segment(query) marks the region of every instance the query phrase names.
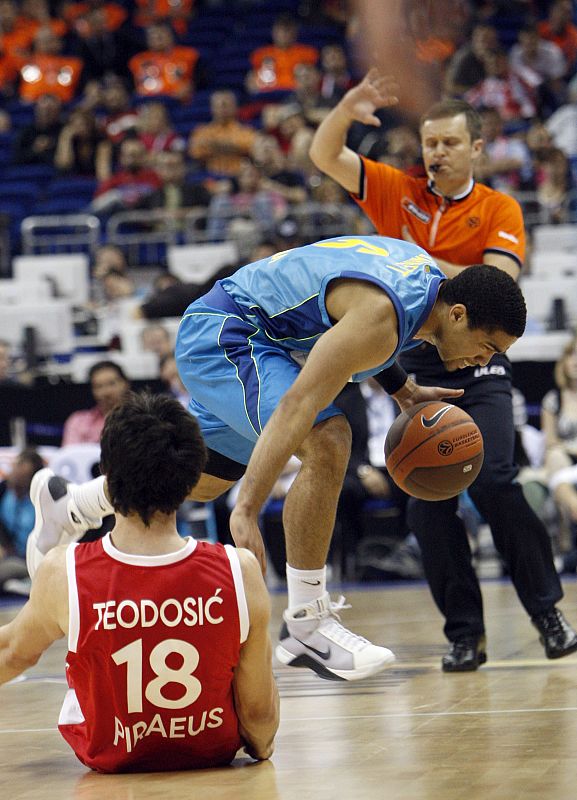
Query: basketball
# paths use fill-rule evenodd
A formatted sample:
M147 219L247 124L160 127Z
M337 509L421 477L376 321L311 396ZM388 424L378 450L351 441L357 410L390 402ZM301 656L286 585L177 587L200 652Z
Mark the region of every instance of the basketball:
M457 495L471 485L480 471L483 461L483 440L479 429L469 414L452 404L438 401L418 404L400 414L390 428L385 441L386 467L392 479L405 492L420 499L432 501L448 499Z

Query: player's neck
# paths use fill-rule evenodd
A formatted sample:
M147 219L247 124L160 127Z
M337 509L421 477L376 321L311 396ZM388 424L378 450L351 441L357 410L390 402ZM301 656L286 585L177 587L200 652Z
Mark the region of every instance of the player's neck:
M117 514L115 526L111 533L112 544L120 551L134 555L164 555L176 552L186 546L186 540L179 536L176 526L176 514L155 514L147 528L138 516L134 514L126 517Z
M437 333L440 327L439 309L438 307L439 301L437 300L433 306L431 312L419 330L415 333L414 338L419 339L428 343L436 346L438 339Z

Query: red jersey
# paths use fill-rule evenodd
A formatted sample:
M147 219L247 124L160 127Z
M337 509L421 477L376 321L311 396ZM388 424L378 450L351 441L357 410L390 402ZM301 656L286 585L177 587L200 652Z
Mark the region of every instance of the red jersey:
M172 554L153 556L130 555L115 549L109 534L99 541L68 547L69 630L67 664L68 689L59 718L59 729L82 763L101 772L180 770L230 764L241 744L233 698L233 672L239 660L240 646L248 636L249 620L240 564L234 547L187 540L184 548Z
M510 256L522 266L525 253L525 234L521 208L514 198L475 182L462 195L451 200L446 200L434 192L426 178L413 178L392 167L361 157L363 167L362 196L353 197L373 223L379 234L402 239L405 225L415 242L433 256L459 266L482 263L484 254L494 252Z

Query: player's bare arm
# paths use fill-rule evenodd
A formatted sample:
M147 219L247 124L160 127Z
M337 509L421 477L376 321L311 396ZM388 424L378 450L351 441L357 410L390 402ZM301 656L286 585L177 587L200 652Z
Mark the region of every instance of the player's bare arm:
M248 754L257 760L268 759L274 750L274 739L279 723L279 696L272 669L272 648L268 630L270 618L270 599L256 557L246 549L238 549L238 554L241 564L250 621L250 628L247 640L242 646L239 662L235 670L233 685L236 712L239 720L239 730Z
M44 651L55 641L65 635L68 626L67 597L67 585L65 559L65 547L59 547L48 553L35 576L29 599L14 619L6 625L0 627L0 684L9 681L37 663Z
M376 110L394 105L398 102L396 94L397 85L391 77L373 68L357 86L348 91L341 101L327 116L319 126L312 141L309 156L318 169L331 177L351 193L358 193L361 173L361 165L359 157L355 152L346 146L346 138L349 128L353 121L378 127L382 124L375 114Z

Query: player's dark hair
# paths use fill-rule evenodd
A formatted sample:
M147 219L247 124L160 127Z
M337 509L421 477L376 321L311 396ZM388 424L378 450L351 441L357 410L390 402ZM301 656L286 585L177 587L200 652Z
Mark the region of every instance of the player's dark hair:
M460 303L466 307L469 329L481 329L489 332L500 330L511 336L518 338L523 334L526 323L526 304L520 288L514 279L505 271L493 266L483 264L470 266L460 272L456 277L442 282L439 293L439 299L450 306Z
M482 138L481 128L482 122L481 118L476 109L463 100L453 99L448 99L436 103L425 112L420 119L419 126L420 131L424 123L428 121L450 118L463 114L465 117L467 130L469 131L471 142Z
M125 516L135 512L147 526L155 512L169 514L177 510L198 481L206 463L207 453L197 420L176 400L170 396L130 392L125 400L107 415L101 438L101 471L106 475L109 495L115 511Z

